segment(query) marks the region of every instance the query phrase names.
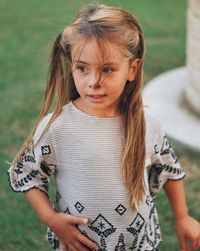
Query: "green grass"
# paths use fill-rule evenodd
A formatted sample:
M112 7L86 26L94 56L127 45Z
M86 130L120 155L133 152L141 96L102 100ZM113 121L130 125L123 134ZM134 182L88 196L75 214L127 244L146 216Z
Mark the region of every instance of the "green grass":
M21 194L12 193L8 185L6 171L10 165L6 163L12 160L17 150L30 131L39 112L43 99L50 48L54 39L72 19L79 7L91 1L84 1L65 0L56 1L22 0L14 1L0 0L0 8L1 12L0 19L1 30L0 35L0 105L0 163L1 167L0 184L0 251L22 251L51 250L44 239L45 228L38 220L36 216ZM165 1L151 0L130 0L116 1L98 1L104 3L109 3L123 8L134 13L140 22L143 29L146 43L145 78L145 83L158 74L169 69L184 65L185 61L185 44L186 0L171 0ZM181 160L189 175L186 184L187 197L191 213L200 220L199 207L199 181L200 175L197 169L199 160L197 155L181 149L177 146ZM172 215L167 201L162 192L158 197L157 204L160 215L163 238L162 251L179 250L173 226Z

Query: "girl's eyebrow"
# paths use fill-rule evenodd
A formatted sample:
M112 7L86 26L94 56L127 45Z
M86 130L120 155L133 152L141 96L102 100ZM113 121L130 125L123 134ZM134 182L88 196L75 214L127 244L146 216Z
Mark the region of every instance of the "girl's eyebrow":
M86 62L81 60L74 60L73 62L75 63L79 63L87 65L88 65L90 64Z
M119 63L115 62L106 62L102 65L108 65L119 66Z
M106 62L102 64L98 64L100 65L104 65L102 66L107 65L119 66L119 63L115 62ZM80 60L75 60L72 62L77 63L79 63L87 65L90 65L88 62Z

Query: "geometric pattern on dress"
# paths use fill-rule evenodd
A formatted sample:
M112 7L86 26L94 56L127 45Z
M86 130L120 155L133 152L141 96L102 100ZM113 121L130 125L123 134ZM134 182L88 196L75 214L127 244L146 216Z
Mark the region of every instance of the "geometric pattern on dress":
M55 169L56 165L52 164L48 164L44 161L42 161L40 165L41 170L47 175L50 176L52 174L53 174L52 168L50 167L54 167Z
M137 233L141 233L140 232L143 226L145 221L144 222L144 218L140 215L142 214L137 213L137 214L132 223L131 223L129 228L127 228L128 231L134 235Z
M56 250L60 248L60 243L58 239L49 227L47 230L46 236L46 240L52 245L52 248Z
M182 173L182 169L181 168L173 167L175 166L164 165L165 172L166 170L167 172L179 175Z
M115 209L115 210L119 215L123 215L125 213L126 209L122 204L119 204Z
M76 202L76 204L74 206L77 210L80 214L83 210L84 208L84 207L80 202Z
M164 155L168 154L171 155L171 156L174 161L174 163L177 163L178 162L178 158L174 151L173 150L169 141L167 137L165 135L163 138L162 148L161 146L161 151L160 155Z
M135 250L138 246L138 238L139 234L141 231L142 227L143 227L145 222L143 216L142 218L141 214L137 213L137 214L133 221L130 225L131 226L127 228L128 232L130 232L134 237L132 245L130 248L130 250Z
M106 238L115 232L116 230L112 224L101 214L99 214L95 219L88 227L89 228L97 234L100 238L100 250L103 251L110 251L107 248L106 242Z
M154 153L157 154L159 153L159 149L157 144L155 145L154 146Z
M161 149L160 155L165 155L170 153L170 150L171 146L166 136L164 136L163 139L163 141Z
M173 157L174 163L177 163L179 159L178 158L176 154L173 150L174 149L170 148L170 152L172 159Z
M99 214L95 219L88 227L95 232L100 236L108 237L111 234L115 232L116 228L114 228L114 226L101 214Z
M142 248L146 238L146 234L144 234L143 237L142 237L138 247L138 251L141 251Z
M124 238L124 236L122 232L119 237L117 245L115 247L114 251L126 251L125 247Z
M23 172L24 164L27 163L34 163L36 162L35 157L35 153L33 148L28 148L24 151L26 152L21 156L16 164L15 168L14 170L16 174L22 174Z
M41 151L43 156L46 155L47 155L51 154L51 150L49 145L44 145L46 146L41 146Z
M156 244L161 238L160 230L158 221L156 213L155 206L153 206L150 212L149 219L149 228L145 230L146 234L146 240L147 242L153 249L154 250Z
M21 158L23 162L28 163L26 162L30 162L35 163L36 161L35 156L35 152L33 147L28 148L26 149L24 154L23 154Z
M32 178L34 178L39 175L39 171L37 170L31 170L31 172L29 173L24 177L18 180L16 184L16 187L19 187L17 188L25 186L26 184L32 180Z
M69 208L67 206L65 210L63 213L70 214L71 214Z
M160 187L161 182L160 177L160 176L164 169L164 165L160 164L153 164L150 170L150 173L149 178L151 178L151 179L153 178L153 181L152 187L155 189L159 189ZM151 177L152 175L151 170L154 170L154 176L155 177Z
M152 197L148 195L147 194L145 201L146 205L150 207L151 206L153 201L152 202Z

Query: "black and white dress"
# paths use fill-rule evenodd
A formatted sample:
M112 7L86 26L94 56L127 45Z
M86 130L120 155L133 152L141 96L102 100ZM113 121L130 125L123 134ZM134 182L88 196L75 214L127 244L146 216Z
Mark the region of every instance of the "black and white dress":
M121 160L124 148L124 137L122 126L121 116L110 118L102 118L87 114L81 111L71 102L64 106L61 114L53 123L36 146L27 150L20 160L15 166L11 166L9 170L10 184L14 191L23 192L36 187L47 194L51 174L55 177L57 191L54 205L56 211L77 216L88 217L90 222L86 225L79 225L78 227L82 233L95 242L101 247L100 251L126 251L130 250L139 251L147 251L156 250L161 240L161 236L157 213L154 203L154 199L164 183L168 180L175 180L182 179L185 175L171 146L150 108L145 107L146 129L146 168L144 173L147 190L144 200L140 205L138 212L133 211L130 206L128 193L123 181L121 173ZM35 133L34 142L37 142L51 117L51 113L42 120ZM59 241L50 229L47 233L47 238L56 250L60 250L59 245Z

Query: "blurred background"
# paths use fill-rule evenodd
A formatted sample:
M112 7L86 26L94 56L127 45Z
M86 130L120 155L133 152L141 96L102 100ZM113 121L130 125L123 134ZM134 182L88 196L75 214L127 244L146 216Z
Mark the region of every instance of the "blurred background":
M73 18L79 8L92 1L62 0L56 1L48 0L20 0L16 1L0 0L0 8L1 12L0 19L0 96L0 232L0 251L7 251L48 251L52 250L45 240L45 234L46 228L40 223L32 209L24 199L23 195L12 192L8 185L7 170L18 149L30 132L39 113L43 98L46 81L50 51L53 42L55 38ZM185 64L186 28L186 18L187 0L170 0L166 1L158 0L126 0L116 1L96 1L122 7L135 15L142 27L146 43L146 53L144 73L144 79L145 83L162 72L181 66ZM174 142L173 146L187 175L185 182L188 204L191 215L200 220L200 188L199 184L200 174L200 158L199 153L190 150ZM160 250L165 251L175 251L179 250L178 242L176 238L172 215L168 202L163 192L161 192L156 202L160 217L160 222L163 235L163 241ZM51 197L53 198L53 188L51 188Z

